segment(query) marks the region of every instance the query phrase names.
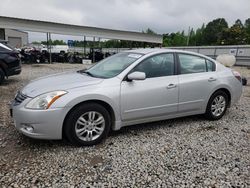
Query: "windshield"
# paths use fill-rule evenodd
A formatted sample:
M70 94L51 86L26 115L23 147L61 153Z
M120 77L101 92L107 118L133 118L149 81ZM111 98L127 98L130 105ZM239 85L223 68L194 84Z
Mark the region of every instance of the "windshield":
M137 53L133 53L125 52L124 53L120 53L112 56L101 61L86 71L84 72L94 77L107 78L111 78L119 74L124 70L130 65L142 56L142 54Z

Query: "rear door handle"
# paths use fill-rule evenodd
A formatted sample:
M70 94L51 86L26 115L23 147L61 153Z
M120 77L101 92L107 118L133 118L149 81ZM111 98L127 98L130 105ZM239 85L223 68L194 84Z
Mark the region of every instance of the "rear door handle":
M167 90L168 89L176 88L178 86L175 84L170 84L167 86Z
M212 77L211 76L208 80L209 82L216 81L216 78Z

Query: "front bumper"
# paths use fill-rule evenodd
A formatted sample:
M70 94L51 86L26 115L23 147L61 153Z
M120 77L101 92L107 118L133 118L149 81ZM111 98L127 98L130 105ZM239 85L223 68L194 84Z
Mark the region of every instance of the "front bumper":
M7 72L8 76L10 76L17 75L21 73L21 66L16 66L18 67L13 67L8 69L8 74Z
M23 134L29 137L39 139L46 139L53 140L62 139L62 132L63 122L65 117L68 111L64 108L56 108L44 110L35 110L24 108L28 101L29 103L30 98L24 100L21 104L17 105L16 106L14 102L11 102L10 107L10 108L16 129L22 133Z

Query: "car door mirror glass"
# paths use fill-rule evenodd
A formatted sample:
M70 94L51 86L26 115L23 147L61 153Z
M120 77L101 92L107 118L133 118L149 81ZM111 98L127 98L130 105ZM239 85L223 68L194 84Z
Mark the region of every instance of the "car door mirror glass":
M133 80L145 80L146 78L146 74L144 72L140 72L136 71L137 72L130 73L128 76L128 80L132 81Z

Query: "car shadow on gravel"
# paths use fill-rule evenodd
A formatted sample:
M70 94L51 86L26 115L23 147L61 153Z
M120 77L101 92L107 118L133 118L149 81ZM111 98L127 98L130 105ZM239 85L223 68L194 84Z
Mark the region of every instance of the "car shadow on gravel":
M25 147L38 148L45 148L43 149L54 147L59 147L72 146L68 141L63 139L61 140L46 140L36 139L30 138L26 136L21 134L20 136L20 140L18 141L18 145L19 144Z
M8 86L12 84L15 84L21 81L16 78L12 78L14 77L10 78L6 80L4 80L4 81L0 86L0 87L3 86Z
M154 131L158 132L157 131L157 129L168 129L172 127L175 127L184 126L189 123L205 120L203 116L187 116L189 117L185 117L179 118L153 122L150 123L138 124L130 126L124 127L117 131L110 131L109 135L106 140L107 141L102 142L98 147L106 147L104 146L109 145L113 144L108 140L111 138L115 138L123 135L124 136L128 135L131 136L131 135L136 136L140 134L144 135L143 134L143 132ZM77 148L79 147L73 145L65 139L59 140L43 140L30 138L20 133L16 133L19 135L16 144L21 147L26 147L32 150L37 148L46 150L52 148L58 148L62 147L63 148L68 147L72 148ZM92 147L94 146L89 146Z
M203 116L201 115L197 115L195 116L191 116L172 119L153 122L150 123L138 124L130 126L124 127L117 131L110 131L109 135L106 140L97 146L98 148L100 147L104 147L108 145L113 145L109 138L114 138L114 139L120 136L137 136L141 134L143 136L144 132L153 131L157 132L157 130L176 128L178 127L185 126L188 124L191 124L195 122L199 122L202 124L205 120ZM67 147L72 148L80 148L77 146L75 146L70 143L65 139L59 140L47 140L33 139L25 136L19 133L20 137L17 142L18 145L32 149L33 148L34 149L38 148L46 150L52 148L58 148L62 147L63 148ZM216 128L212 125L208 126L204 126L204 130L213 130ZM92 147L94 146L89 146Z
M141 133L148 131L157 131L157 129L168 129L172 127L177 128L175 127L184 126L187 124L195 122L201 122L205 120L203 116L201 115L196 115L194 116L190 116L177 118L165 120L158 121L140 124L133 125L124 127L117 131L112 131L110 132L110 136L115 137L121 135L131 134L131 132L134 132L134 134Z

